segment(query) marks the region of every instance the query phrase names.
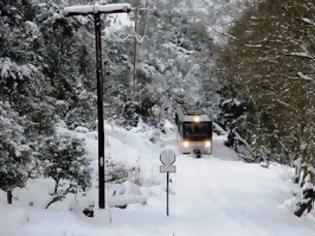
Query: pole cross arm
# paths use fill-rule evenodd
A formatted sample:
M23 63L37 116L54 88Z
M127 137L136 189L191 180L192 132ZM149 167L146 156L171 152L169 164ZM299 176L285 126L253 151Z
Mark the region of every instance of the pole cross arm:
M84 5L72 6L64 8L64 12L65 16L84 15L95 14L99 14L124 13L129 13L132 9L131 5L129 4L124 3L122 4L110 4L102 5L98 4L90 5Z

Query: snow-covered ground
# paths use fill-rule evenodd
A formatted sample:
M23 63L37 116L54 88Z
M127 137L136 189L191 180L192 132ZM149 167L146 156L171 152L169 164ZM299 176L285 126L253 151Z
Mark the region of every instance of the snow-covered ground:
M304 235L310 236L315 235L315 225L313 219L295 217L284 205L285 200L291 198L294 187L289 179L292 175L292 171L285 167L273 164L269 169L264 168L257 164L247 164L238 160L237 155L223 145L225 136L214 136L214 154L200 159L196 159L188 155L180 155L177 149L176 135L171 131L154 144L149 139L155 131L143 125L129 131L114 126L106 125L106 149L113 162L121 162L129 166L139 166L141 170L140 174L142 186L138 187L130 182L120 185L121 188L130 189L127 192L147 199L146 204L132 204L125 209L109 208L105 211L96 211L96 217L90 218L83 216L75 205L85 204L79 196L70 195L63 202L52 205L47 211L43 209L49 198L49 193L53 188L50 180L36 180L29 183L26 189L15 191L14 205L10 206L5 203L5 194L0 191L0 236L92 236L96 235L117 236L134 236L149 235L182 236L186 235L211 236L238 236L276 236L280 235L293 236ZM172 148L178 155L176 163L177 173L171 175L170 217L166 216L165 202L166 196L165 190L166 182L165 174L159 174L159 153L166 148ZM93 159L92 166L96 168L97 141L95 132L70 132L61 126L57 129L62 133L69 132L73 135L85 138L89 158ZM96 172L93 177L95 184L89 192L90 200L95 202L97 194ZM107 189L110 194L113 184ZM108 195L107 200L112 200Z

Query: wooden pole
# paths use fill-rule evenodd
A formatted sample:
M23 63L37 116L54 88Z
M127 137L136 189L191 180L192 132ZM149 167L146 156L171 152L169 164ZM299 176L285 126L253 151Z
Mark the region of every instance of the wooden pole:
M104 168L105 163L105 159L104 157L105 153L104 136L105 138L104 126L104 122L103 99L103 85L102 62L102 56L101 27L100 14L94 14L95 25L95 29L96 51L96 66L97 88L97 102L98 124L98 168L99 190L99 209L105 209L105 166Z

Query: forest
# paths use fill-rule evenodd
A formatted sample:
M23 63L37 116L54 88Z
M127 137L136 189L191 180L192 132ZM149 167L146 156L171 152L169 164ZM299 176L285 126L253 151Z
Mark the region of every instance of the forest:
M315 2L311 0L272 0L196 1L190 0L158 1L128 0L131 6L150 9L118 18L110 15L102 17L102 42L104 85L104 106L106 123L131 130L143 123L163 133L167 132L169 123L174 123L174 110L183 103L203 108L215 124L227 132L226 146L234 150L242 162L257 163L267 168L275 163L294 169L294 175L291 180L297 188L292 194L292 214L299 217L314 214L315 190ZM58 124L63 123L69 131L82 130L91 132L97 129L94 20L90 17L66 17L63 12L64 7L79 4L93 4L94 0L1 0L0 5L0 190L6 193L8 204L14 202L14 191L18 188L24 188L29 180L44 178L53 178L54 188L46 207L65 198L67 194L92 187L93 177L90 160L86 159L86 140L58 132ZM138 171L137 167L118 167L123 174ZM115 174L116 168L112 170L113 180L121 178L120 174ZM107 0L100 3L120 3L120 0Z

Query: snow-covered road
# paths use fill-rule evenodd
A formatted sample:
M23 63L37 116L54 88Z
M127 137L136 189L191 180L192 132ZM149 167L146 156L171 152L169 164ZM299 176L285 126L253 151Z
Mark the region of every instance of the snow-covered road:
M289 212L285 209L279 207L285 199L290 198L290 193L286 184L282 183L281 173L274 167L270 170L263 168L258 165L245 164L238 161L224 161L219 159L211 158L197 160L190 158L183 158L178 161L178 172L174 177L174 187L176 194L173 198L173 217L179 217L184 219L178 227L173 229L181 235L192 235L196 233L200 235L238 235L242 236L249 235L265 236L278 235L315 235L314 228L302 227L303 223Z
M78 213L70 212L66 208L60 211L60 206L49 210L45 210L34 207L26 207L21 204L10 207L4 204L4 194L0 195L0 236L96 236L100 235L113 236L213 236L282 236L315 236L315 226L313 219L297 218L286 207L282 206L285 200L292 197L292 185L289 179L291 170L283 166L273 165L268 169L264 168L257 164L247 164L239 160L234 152L223 145L224 137L219 135L214 138L214 154L200 159L196 159L188 155L179 155L176 162L177 174L171 174L170 216L166 217L165 200L166 196L165 189L166 182L165 174L158 173L159 165L157 152L165 148L176 148L176 142L172 141L173 137L165 137L164 145L149 143L147 135L139 131L125 131L116 129L116 131L108 132L108 148L117 152L124 150L120 158L126 158L126 153L134 153L135 158L141 154L140 162L146 176L151 176L156 181L160 181L160 184L151 184L141 188L141 193L149 199L146 205L135 204L129 206L125 209L112 208L102 213L96 212L97 218L87 218ZM87 144L94 156L97 141L92 134L84 134L87 139Z
M296 217L285 208L281 206L285 200L291 197L291 184L288 178L290 174L288 169L274 164L268 170L256 164L249 164L239 161L235 153L223 145L224 137L220 136L214 139L214 155L196 159L188 155L179 155L176 162L177 173L172 175L170 207L170 217L165 217L165 193L155 196L146 207L131 210L132 218L126 211L125 225L129 224L137 231L136 235L181 235L226 236L230 235L237 236L273 236L282 235L291 236L306 235L310 236L315 235L315 226ZM117 227L121 223L120 219L117 223ZM133 219L131 223L129 218Z

